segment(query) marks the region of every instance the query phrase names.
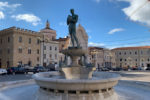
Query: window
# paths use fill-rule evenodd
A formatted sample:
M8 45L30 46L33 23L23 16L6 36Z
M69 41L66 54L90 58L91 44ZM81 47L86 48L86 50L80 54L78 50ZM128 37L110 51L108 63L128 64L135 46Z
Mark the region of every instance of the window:
M19 48L18 51L20 53L22 53L22 48Z
M55 59L57 59L57 54L55 54Z
M28 54L31 54L31 49L28 49Z
M10 49L8 47L7 53L10 54Z
M127 61L126 58L125 61Z
M150 61L149 57L147 60Z
M57 47L55 47L55 50L57 50Z
M94 57L94 55L92 55L92 60Z
M50 59L52 59L52 55L50 53Z
M129 53L132 54L132 52Z
M137 55L137 52L134 53Z
M54 38L56 37L52 36L52 40L56 39Z
M52 47L50 45L50 50L52 50Z
M37 61L39 61L39 57L37 57Z
M8 37L8 44L10 41L10 37Z
M122 61L122 59L119 60Z
M126 52L123 54L126 55Z
M31 44L31 38L29 38L29 44Z
M46 54L44 54L44 59L46 59Z
M141 51L141 54L143 54L143 51Z
M137 61L137 59L134 60Z
M121 52L118 54L121 55Z
M46 46L44 46L44 50L46 50Z
M40 52L38 48L37 50L37 54L41 53Z
M120 63L120 67L122 67L122 63Z
M20 35L19 40L20 44L22 41L22 37Z
M37 44L40 44L40 40L38 38L37 40Z

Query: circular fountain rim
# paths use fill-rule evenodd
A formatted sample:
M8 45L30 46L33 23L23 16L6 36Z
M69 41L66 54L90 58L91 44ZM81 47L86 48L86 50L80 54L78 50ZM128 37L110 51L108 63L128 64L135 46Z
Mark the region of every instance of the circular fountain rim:
M50 78L42 76L42 75L47 74L47 75L51 75L55 74L57 77L57 75L60 76L59 73L60 72L43 72L35 74L31 77L34 79L40 81L54 82L61 83L87 83L85 84L90 83L96 83L105 82L118 81L121 77L119 74L107 72L96 72L92 74L100 73L103 74L107 74L108 76L108 74L112 77L108 77L105 79L101 79L97 77L96 78L98 79L64 79L66 78L62 79Z

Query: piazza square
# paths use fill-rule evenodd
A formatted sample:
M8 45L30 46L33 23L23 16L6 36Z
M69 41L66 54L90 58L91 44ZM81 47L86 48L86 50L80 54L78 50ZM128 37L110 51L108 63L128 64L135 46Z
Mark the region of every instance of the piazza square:
M50 0L40 1L34 0L19 1L17 0L12 1L10 0L1 0L0 3L0 100L149 100L150 96L150 39L149 41L150 33L150 17L149 13L150 9L150 0L142 0L144 1L137 0L133 1L127 0L74 0Z

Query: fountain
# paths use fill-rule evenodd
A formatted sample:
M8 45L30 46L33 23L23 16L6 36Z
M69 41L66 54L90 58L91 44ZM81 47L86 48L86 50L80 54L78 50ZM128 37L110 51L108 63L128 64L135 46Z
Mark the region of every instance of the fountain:
M79 43L78 44L78 40L76 36L76 24L78 19L78 15L74 14L74 10L72 8L71 10L72 16L69 15L67 21L68 26L69 24L69 31L72 43L72 47L70 47L67 49L62 51L62 52L65 56L65 58L70 57L72 62L70 65L67 65L67 59L65 59L63 63L61 65L61 69L57 72L46 72L40 73L33 75L33 80L34 78L36 82L39 87L40 87L37 94L37 100L118 100L117 95L114 90L113 87L117 84L120 77L119 75L111 73L105 72L93 72L96 68L92 66L90 66L87 62L87 58L85 55L87 54L87 50L83 50Z

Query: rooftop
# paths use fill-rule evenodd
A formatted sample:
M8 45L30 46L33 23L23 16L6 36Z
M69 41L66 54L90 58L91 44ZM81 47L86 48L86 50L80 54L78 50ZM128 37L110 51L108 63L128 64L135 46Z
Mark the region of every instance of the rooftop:
M66 41L70 38L68 36L64 38L61 38L54 40L56 41Z
M122 50L135 49L149 49L150 47L150 46L139 46L137 47L124 47L112 49L113 50Z

